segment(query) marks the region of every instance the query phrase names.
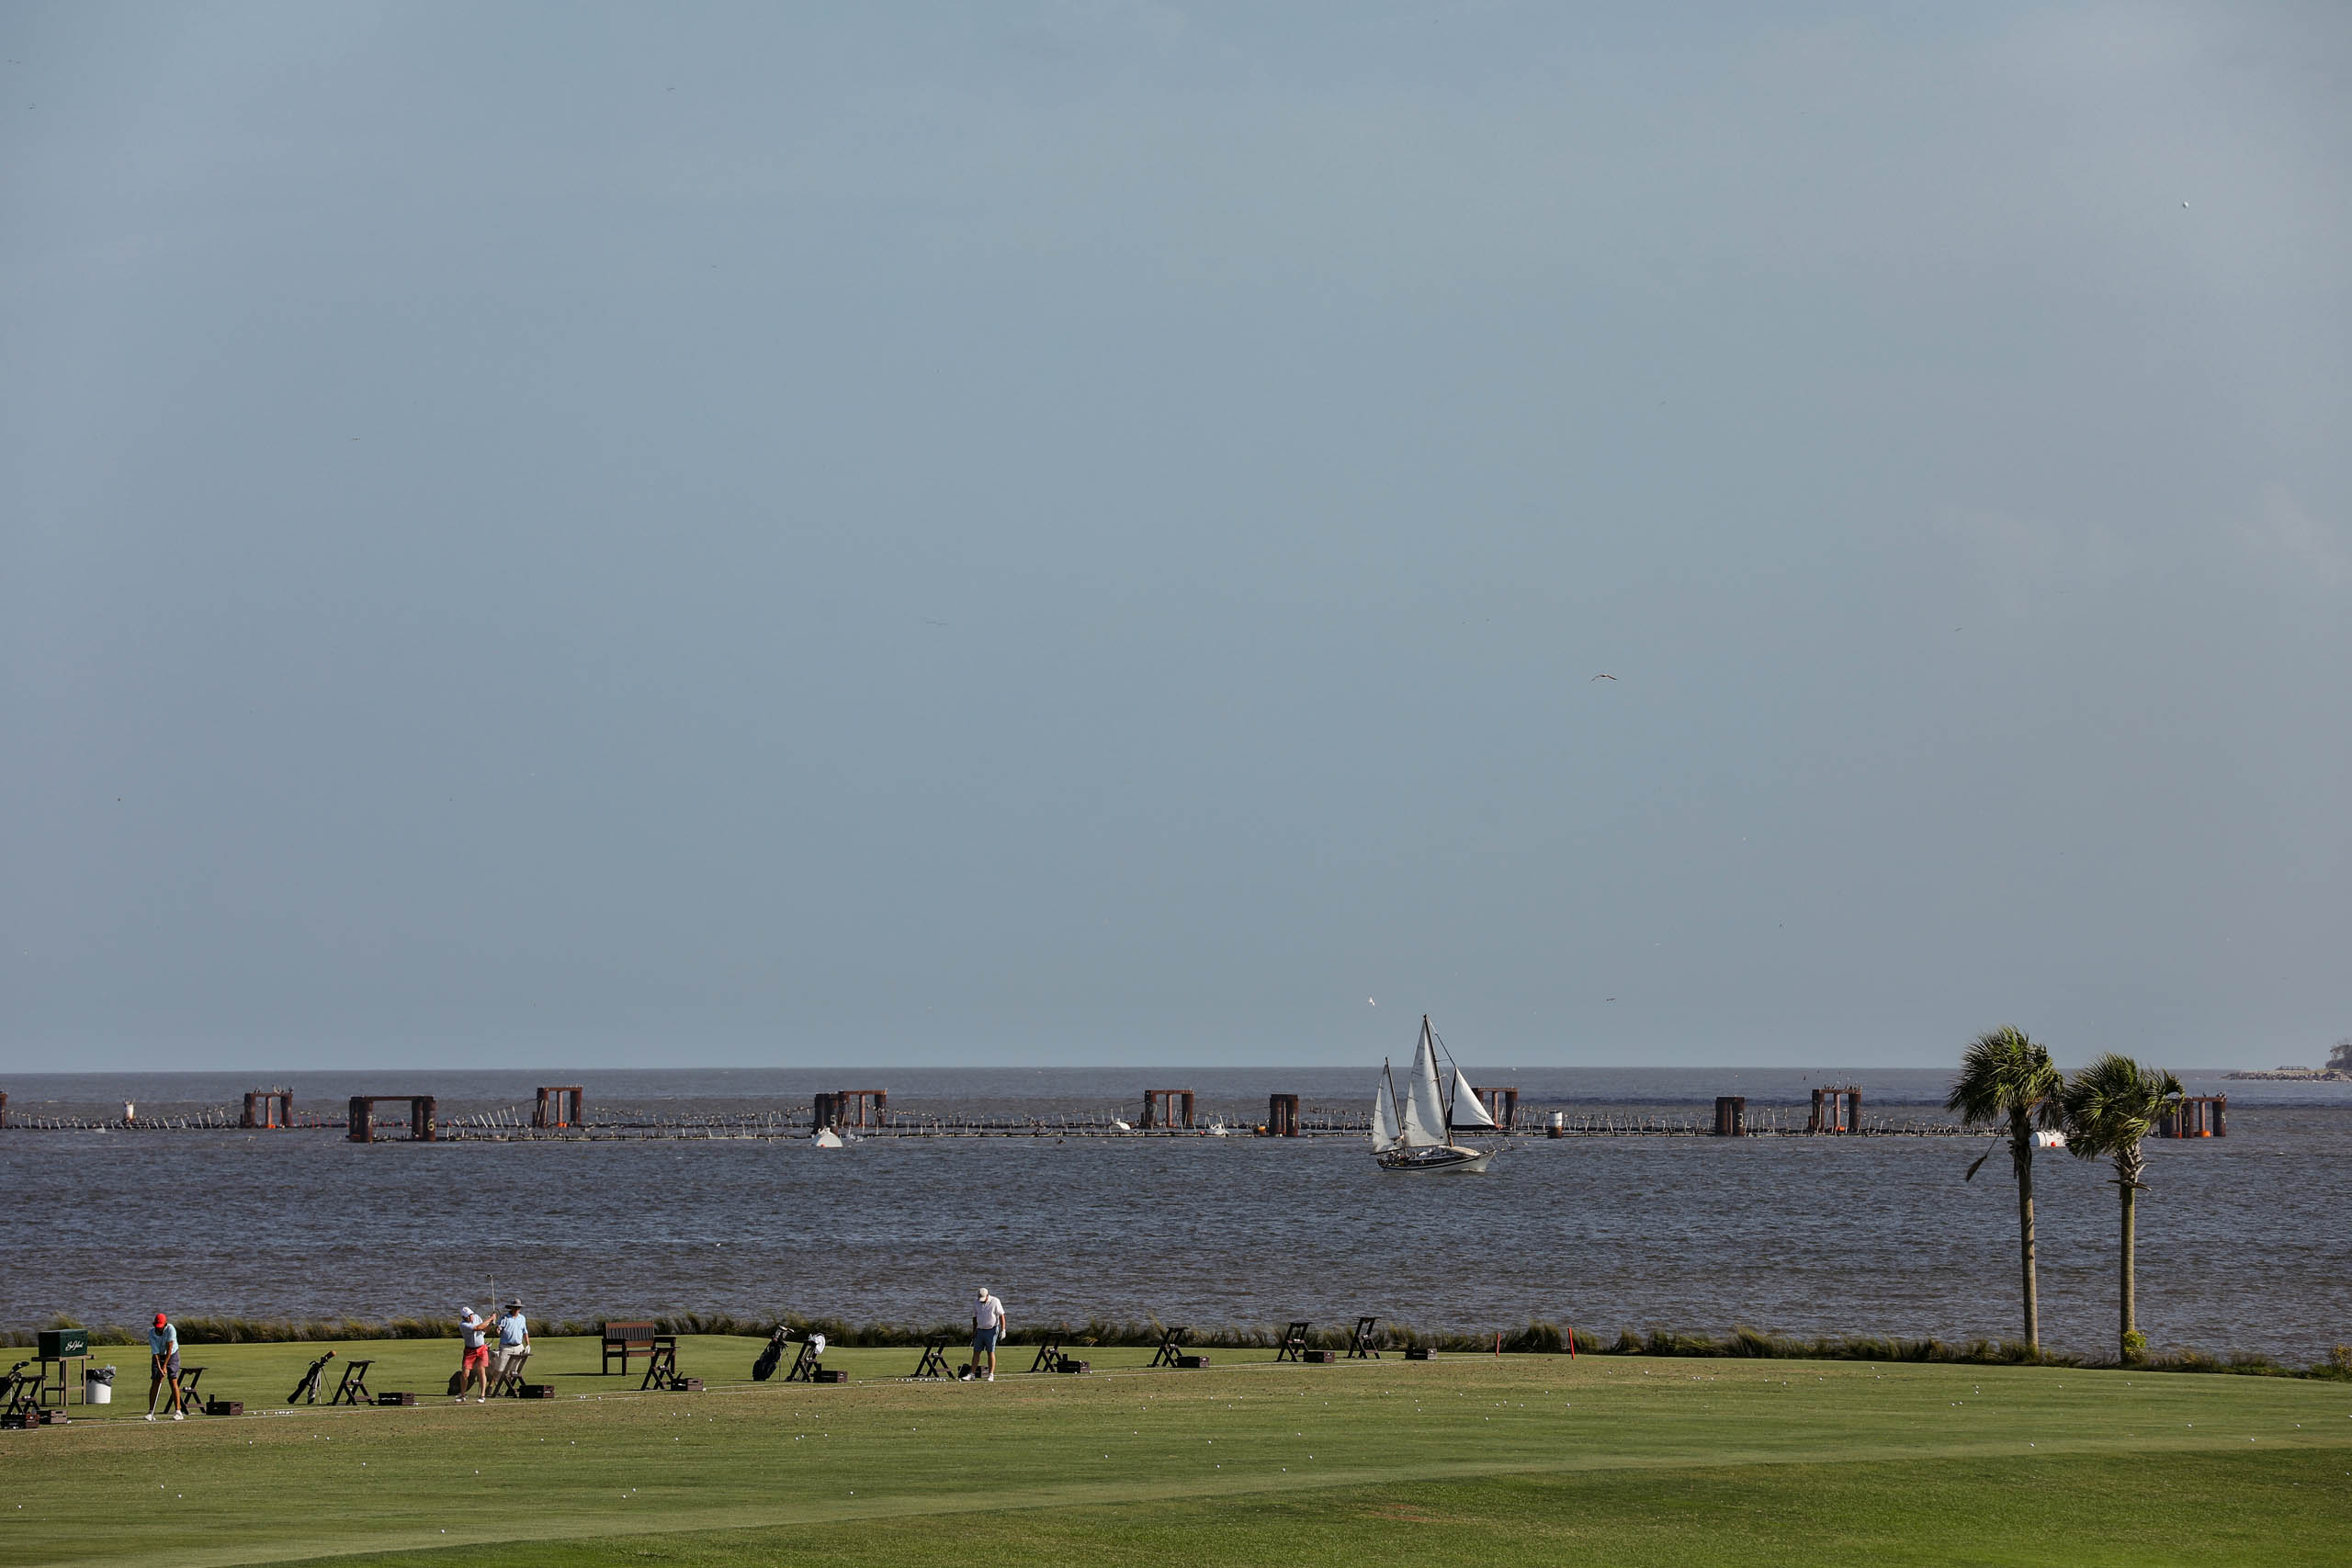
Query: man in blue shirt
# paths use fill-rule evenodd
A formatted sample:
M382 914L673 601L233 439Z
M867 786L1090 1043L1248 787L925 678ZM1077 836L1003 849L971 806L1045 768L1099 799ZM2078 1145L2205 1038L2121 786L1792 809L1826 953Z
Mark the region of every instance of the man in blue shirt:
M176 1329L164 1312L157 1312L149 1334L151 1355L151 1378L146 1421L155 1421L155 1406L159 1390L168 1382L171 1393L171 1418L176 1422L184 1419L182 1393L179 1384L180 1363Z
M492 1363L492 1384L494 1388L520 1371L531 1351L526 1320L519 1298L505 1303L495 1322L499 1343Z

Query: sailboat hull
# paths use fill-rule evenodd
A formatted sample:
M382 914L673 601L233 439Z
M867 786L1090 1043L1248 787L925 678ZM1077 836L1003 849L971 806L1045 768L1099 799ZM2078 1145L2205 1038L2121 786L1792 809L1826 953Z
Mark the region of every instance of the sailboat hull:
M1374 1155L1381 1171L1398 1174L1484 1173L1500 1147L1482 1151L1466 1146L1444 1145L1417 1149L1392 1149Z

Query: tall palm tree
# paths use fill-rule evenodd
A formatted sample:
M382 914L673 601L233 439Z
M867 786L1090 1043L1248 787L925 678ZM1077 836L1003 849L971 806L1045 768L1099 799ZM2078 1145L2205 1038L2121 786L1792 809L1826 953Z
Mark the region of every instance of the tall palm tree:
M2178 1110L2184 1090L2177 1077L2165 1070L2143 1067L2127 1056L2109 1052L2079 1070L2065 1083L2061 1100L2070 1152L2080 1158L2109 1158L2114 1167L2120 1200L2120 1358L2129 1360L2144 1344L2136 1328L2135 1227L2137 1193L2143 1190L2147 1159L2142 1143L2166 1113Z
M2007 1026L1982 1035L1966 1048L1945 1106L1970 1122L2005 1122L2018 1194L2024 1338L2030 1348L2039 1348L2039 1319L2032 1165L2035 1124L2052 1125L2059 1120L2058 1099L2064 1084L2044 1047L2013 1027ZM1984 1162L1981 1157L1966 1172L1970 1180Z

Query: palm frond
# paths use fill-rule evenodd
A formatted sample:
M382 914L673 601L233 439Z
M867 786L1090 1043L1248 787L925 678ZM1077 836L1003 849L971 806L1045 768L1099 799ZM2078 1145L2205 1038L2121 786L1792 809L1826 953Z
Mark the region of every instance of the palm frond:
M2064 1082L2044 1047L2012 1026L2005 1026L1980 1036L1964 1049L1960 1068L1948 1095L1945 1107L1973 1123L2024 1120L2049 1122Z
M2110 1051L2093 1060L2066 1081L2061 1099L2070 1152L2082 1158L2120 1158L2136 1150L2165 1115L2177 1109L2185 1091L2177 1077L2167 1070L2145 1067L2128 1057Z

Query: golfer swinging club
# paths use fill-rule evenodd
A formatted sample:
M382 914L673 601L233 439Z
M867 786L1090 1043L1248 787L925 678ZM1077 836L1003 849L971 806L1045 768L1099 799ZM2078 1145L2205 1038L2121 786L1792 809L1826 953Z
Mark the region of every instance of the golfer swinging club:
M972 1342L973 1364L969 1375L989 1382L995 1381L996 1348L1004 1325L1006 1315L1002 1303L983 1286L978 1289L973 1310L974 1334ZM985 1373L981 1370L985 1357Z
M161 1388L168 1382L170 1390L170 1411L173 1421L184 1420L183 1396L179 1382L180 1368L177 1332L165 1313L157 1312L149 1334L151 1355L151 1380L145 1420L154 1422L156 1400Z

